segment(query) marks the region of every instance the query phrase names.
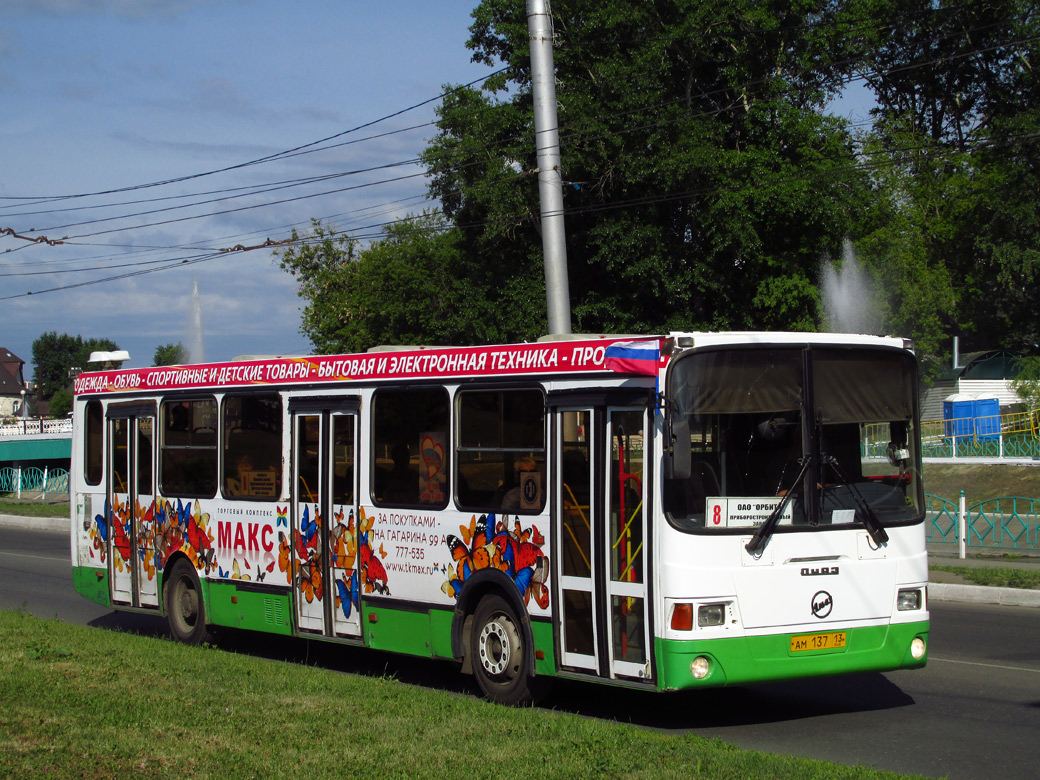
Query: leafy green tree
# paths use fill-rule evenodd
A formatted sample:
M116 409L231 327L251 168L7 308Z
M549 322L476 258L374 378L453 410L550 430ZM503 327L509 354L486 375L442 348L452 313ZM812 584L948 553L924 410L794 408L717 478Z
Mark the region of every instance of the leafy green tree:
M292 275L298 284L298 296L307 301L302 314L301 332L311 340L319 354L333 354L340 351L354 351L343 348L350 343L350 336L357 313L350 308L349 294L356 269L356 241L317 220L312 220L312 231L303 237L294 229L291 234L293 241L285 250L276 253L281 267Z
M59 334L54 331L44 333L33 342L32 348L34 372L34 379L38 386L38 394L41 399L51 400L56 392L69 386L73 372L88 369L87 359L92 351L116 351L118 347L114 341L104 338L91 338L84 340L80 335Z
M854 231L868 191L867 178L852 165L852 143L843 123L823 116L822 106L847 73L841 37L834 34L835 5L825 1L783 5L748 0L720 5L688 0L633 4L613 0L567 0L552 3L573 317L576 330L647 331L697 327L814 327L818 319L817 277L821 254L837 254L843 238ZM440 107L439 133L422 156L432 175L431 194L439 199L448 218L463 230L462 256L481 260L476 287L514 285L529 297L542 278L527 21L523 4L507 0L485 0L475 10L469 45L477 61L506 68L482 89L455 89ZM543 303L523 325L527 336L544 331Z
M458 344L507 340L517 332L505 326L513 320L503 313L503 299L513 291L505 284L505 296L494 297L493 282L460 253L461 231L448 225L438 212L430 212L386 227L384 237L360 252L350 237L316 221L309 234L279 253L280 265L300 282L299 295L309 301L304 309L301 330L322 354L362 351L377 344Z
M51 331L43 334L34 341L32 347L34 380L37 384L39 397L48 400L59 390L65 387L70 382L69 371L74 366L85 368L85 364L77 364L76 359L83 342L80 337Z
M1038 88L1035 72L1040 26L1034 4L1019 0L997 0L987 3L936 3L931 0L852 0L850 8L873 24L858 25L855 36L862 46L861 73L878 97L874 130L865 147L877 183L881 217L860 247L893 294L894 320L914 336L932 363L944 362L946 335L959 334L966 349L1001 348L1019 350L1040 340L1035 304L1040 288L1040 256L1036 247L1040 218L1035 194L1040 183Z
M1040 357L1033 356L1019 358L1018 363L1019 373L1017 377L1009 382L1010 386L1025 403L1028 411L1034 411L1040 408Z
M188 352L181 342L171 343L157 346L153 358L153 366L159 366L182 365L189 362L189 357Z
M51 418L62 418L72 411L74 398L72 391L67 388L63 388L54 393L50 401L49 410Z

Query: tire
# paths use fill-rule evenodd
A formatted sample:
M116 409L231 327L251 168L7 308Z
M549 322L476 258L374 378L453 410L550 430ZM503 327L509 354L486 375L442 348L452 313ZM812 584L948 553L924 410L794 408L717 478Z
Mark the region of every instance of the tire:
M182 558L176 561L164 583L164 604L171 634L175 640L190 645L200 645L209 638L206 623L205 608L197 573L188 560Z
M514 705L530 701L532 697L531 679L528 671L530 667L530 649L524 639L523 628L511 606L501 596L489 595L481 599L475 612L470 635L470 648L473 671L482 692L489 700L506 705Z

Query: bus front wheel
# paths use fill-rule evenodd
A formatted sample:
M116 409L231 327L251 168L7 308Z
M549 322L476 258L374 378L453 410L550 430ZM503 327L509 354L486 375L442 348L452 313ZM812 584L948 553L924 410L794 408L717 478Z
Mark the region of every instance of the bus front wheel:
M191 645L201 644L208 636L205 617L205 608L197 575L188 560L181 558L175 562L164 585L164 602L171 634L176 641Z
M474 614L470 642L472 665L480 689L490 700L507 705L514 705L531 700L531 682L529 678L529 649L524 641L521 624L514 611L504 599L496 595L489 595L481 599Z

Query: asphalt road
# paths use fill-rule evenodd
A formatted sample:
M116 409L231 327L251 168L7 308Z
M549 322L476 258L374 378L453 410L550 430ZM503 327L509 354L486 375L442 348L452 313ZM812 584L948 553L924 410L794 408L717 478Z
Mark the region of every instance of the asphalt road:
M761 685L688 694L652 695L594 685L559 682L543 701L546 707L676 733L688 732L720 739L745 748L817 758L954 780L1037 778L1040 760L1040 609L989 605L933 602L929 666L921 670ZM23 608L38 616L153 635L165 635L165 622L158 618L114 612L85 601L72 590L66 533L0 527L0 608ZM218 640L236 651L317 664L339 671L374 675L391 674L404 682L468 694L473 688L448 665L365 650L231 631Z

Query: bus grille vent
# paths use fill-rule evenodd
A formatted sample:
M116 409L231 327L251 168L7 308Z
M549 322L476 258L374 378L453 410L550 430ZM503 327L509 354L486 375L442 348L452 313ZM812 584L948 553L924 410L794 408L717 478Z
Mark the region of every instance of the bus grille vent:
M281 602L272 598L264 598L264 610L265 622L270 625L282 625L284 622L283 611Z

